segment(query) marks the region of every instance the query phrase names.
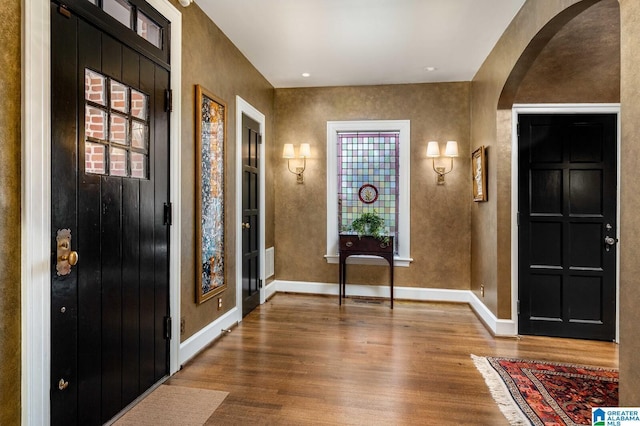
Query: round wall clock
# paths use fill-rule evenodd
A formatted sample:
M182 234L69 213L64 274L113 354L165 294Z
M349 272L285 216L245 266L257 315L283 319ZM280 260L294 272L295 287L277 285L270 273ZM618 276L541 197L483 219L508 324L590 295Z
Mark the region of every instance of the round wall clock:
M358 194L359 198L363 203L370 204L376 201L378 197L378 189L374 185L370 184L365 184L360 187Z

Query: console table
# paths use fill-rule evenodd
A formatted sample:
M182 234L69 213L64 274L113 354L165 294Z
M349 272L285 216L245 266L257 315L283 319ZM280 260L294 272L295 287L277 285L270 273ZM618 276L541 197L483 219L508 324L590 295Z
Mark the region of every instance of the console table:
M382 242L374 237L368 236L364 236L360 237L354 234L339 234L339 304L341 305L343 297L346 297L346 260L349 256L360 255L368 255L381 257L388 261L390 269L390 303L391 309L393 309L394 291L393 293L394 277L394 251L393 236L389 236L389 243Z

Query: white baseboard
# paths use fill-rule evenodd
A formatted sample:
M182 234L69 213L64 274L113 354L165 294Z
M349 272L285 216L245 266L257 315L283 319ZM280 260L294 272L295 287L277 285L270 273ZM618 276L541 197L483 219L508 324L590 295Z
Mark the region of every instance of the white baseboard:
M272 281L272 282L265 286L264 290L265 294L265 301L272 297L276 292L277 290L275 281Z
M473 292L469 291L469 295L470 299L469 304L476 314L490 331L491 331L494 336L512 337L517 335L517 326L514 320L498 319Z
M498 319L477 297L471 290L432 289L428 288L400 287L394 287L394 298L406 300L467 303L494 336L516 336L517 332L515 321L511 320ZM277 292L286 292L331 295L338 295L338 284L332 284L312 282L276 280L269 285L275 285ZM346 296L377 297L389 297L389 288L385 286L373 286L353 284L348 284L346 288Z
M238 309L234 308L208 325L180 344L179 359L179 365L181 366L190 359L222 335L228 329L238 323Z

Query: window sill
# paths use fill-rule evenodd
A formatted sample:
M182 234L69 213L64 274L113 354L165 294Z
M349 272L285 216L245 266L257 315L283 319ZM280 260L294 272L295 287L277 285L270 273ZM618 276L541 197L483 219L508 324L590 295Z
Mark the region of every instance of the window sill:
M382 258L377 256L359 255L352 255L347 258L346 263L349 264L374 265L380 265L387 266L387 261ZM398 256L394 256L394 266L401 267L409 267L413 259L411 258L403 258ZM328 254L324 256L328 264L339 264L339 255L328 255Z

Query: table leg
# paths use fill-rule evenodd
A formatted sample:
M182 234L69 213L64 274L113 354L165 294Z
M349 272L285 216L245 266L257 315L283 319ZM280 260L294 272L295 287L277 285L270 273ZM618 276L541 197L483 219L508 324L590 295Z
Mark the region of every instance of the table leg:
M338 285L339 291L339 305L341 305L342 299L342 292L343 272L343 264L341 259L339 262L339 281Z
M393 257L390 261L390 305L391 309L393 309L394 301L394 272Z

